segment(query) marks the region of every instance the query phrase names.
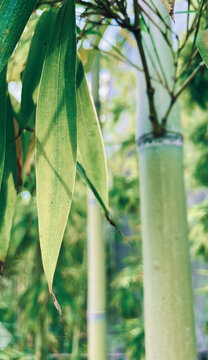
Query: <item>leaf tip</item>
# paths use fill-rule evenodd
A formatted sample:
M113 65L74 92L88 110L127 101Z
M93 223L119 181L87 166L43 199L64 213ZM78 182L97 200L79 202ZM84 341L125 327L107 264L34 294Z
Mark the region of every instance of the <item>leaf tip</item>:
M61 317L63 317L63 315L60 304L59 303L57 300L56 296L55 295L52 291L50 291L54 305L60 316Z

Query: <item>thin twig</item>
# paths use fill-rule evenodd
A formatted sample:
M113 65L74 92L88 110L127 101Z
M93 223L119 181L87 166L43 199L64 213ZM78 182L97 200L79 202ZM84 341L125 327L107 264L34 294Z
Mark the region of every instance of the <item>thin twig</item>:
M140 9L147 17L152 23L160 32L164 38L168 45L168 46L172 48L171 43L167 35L162 29L151 17L144 8L140 6Z
M142 41L141 30L140 26L139 11L139 5L137 0L134 0L134 17L135 15L134 31L133 31L137 44L141 58L142 64L143 66L146 85L147 92L148 96L149 110L149 117L152 124L154 134L155 132L156 134L159 130L159 124L157 119L157 115L154 102L154 89L152 86L149 70L147 63L146 57Z
M143 39L144 47L147 54L149 60L157 76L158 80L159 83L163 84L163 81L160 74L159 70L157 68L155 61L153 59L151 54L149 50L146 42L145 39Z
M176 94L172 96L170 104L166 112L162 122L163 124L163 128L165 128L166 122L172 108L179 96L187 87L193 79L198 73L202 68L205 65L204 62L201 62L197 67L186 80L181 87L177 92Z
M188 11L187 17L186 32L188 35L189 27L189 17L190 19L189 12L190 8L191 0L187 0L188 2L187 12Z
M164 25L166 27L167 31L169 31L175 36L177 41L179 40L178 36L172 29L170 25L169 27L169 24L165 21L160 13L152 0L150 0L155 10L155 12L158 17ZM141 0L146 4L147 4L147 1L145 0Z
M189 67L192 61L194 60L198 53L198 49L196 49L193 54L190 55L189 59L183 68L180 73L176 78L175 80L177 83L179 79L185 74Z

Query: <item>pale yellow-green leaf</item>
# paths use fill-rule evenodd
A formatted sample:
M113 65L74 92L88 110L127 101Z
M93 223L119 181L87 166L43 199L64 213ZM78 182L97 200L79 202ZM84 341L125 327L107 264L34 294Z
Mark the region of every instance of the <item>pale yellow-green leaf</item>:
M36 129L36 170L37 192L37 199L40 245L43 265L50 292L52 292L52 286L54 274L61 245L70 209L74 186L76 170L76 92L75 88L76 66L76 46L75 23L75 4L74 0L67 0L58 13L43 68L37 106Z
M52 8L51 10L43 12L37 24L31 43L26 65L24 71L22 85L21 108L21 114L19 123L21 130L25 128L31 116L37 101L37 91L40 80L42 68L48 44L50 40L51 35L51 31L53 30L54 23L57 12L57 8Z
M102 200L106 208L108 208L108 197L107 174L107 170L106 161L103 142L100 128L94 104L87 82L87 81L82 64L78 57L77 72L77 118L78 140L78 149L79 161L85 171L87 177L94 187Z

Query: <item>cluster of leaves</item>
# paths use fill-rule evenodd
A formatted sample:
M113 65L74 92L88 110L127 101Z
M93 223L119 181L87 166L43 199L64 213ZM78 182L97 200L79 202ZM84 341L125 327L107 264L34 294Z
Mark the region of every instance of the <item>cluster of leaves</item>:
M54 288L55 292L61 300L64 323L58 321L58 316L51 303L42 271L38 241L38 216L36 208L36 179L34 157L34 132L27 131L34 129L38 81L30 77L26 83L26 72L28 68L29 61L24 65L27 57L33 59L29 49L31 34L31 28L35 30L30 48L36 43L42 20L46 16L45 11L41 17L34 14L29 23L8 66L8 76L11 82L23 79L23 91L31 106L27 107L22 97L21 108L10 92L13 109L13 115L17 120L22 131L17 140L21 139L22 159L23 163L22 184L16 203L16 209L11 236L11 246L9 250L2 280L3 296L1 303L1 320L13 335L10 345L3 353L10 358L26 358L31 360L35 357L45 359L48 353L73 353L73 341L78 333L79 355L86 353L86 257L85 249L86 229L86 196L78 177L74 194L74 199L61 250L54 282ZM104 132L111 132L115 124L125 123L132 129L125 133L124 141L116 147L116 151L111 152L109 160L112 182L110 194L111 204L115 211L114 216L120 219L119 227L125 231L122 226L126 216L128 229L138 228L139 224L138 210L139 206L138 187L138 178L134 130L136 98L136 76L124 66L115 68L116 62L103 57L104 67L114 75L114 84L117 90L106 108L103 103L101 117L107 118L112 117L112 124ZM138 301L139 303L139 315L142 314L142 283L141 266L137 266L141 259L141 244L134 232L124 244L124 256L128 252L128 261L117 267L116 262L111 250L115 237L118 247L122 247L121 238L111 230L111 236L108 242L107 261L110 284L109 295L109 320L121 321L119 328L113 323L113 332L116 332L115 341L118 345L122 338L123 350L130 359L140 358L144 348L143 339L143 325L138 319ZM123 114L117 112L122 97L131 98L131 106L127 103L123 104ZM124 70L132 82L125 85ZM26 126L22 117L23 111L27 115L23 118L29 118ZM114 133L113 137L116 142L122 138ZM32 97L30 94L29 79L33 87ZM23 57L24 61L20 65L18 59ZM122 42L117 42L116 46L121 46ZM124 113L129 122L122 117ZM27 43L27 52L24 48ZM28 265L25 270L25 261Z
M0 30L1 40L0 68L1 74L1 140L1 165L0 180L2 180L1 190L0 237L0 254L1 268L4 263L8 248L15 205L16 191L15 186L20 190L24 173L29 173L34 152L35 156L38 220L40 244L43 266L51 294L54 273L72 201L77 165L79 173L85 179L101 202L106 213L108 213L107 176L106 164L102 139L99 125L82 64L77 53L76 44L75 1L67 0L52 8L46 5L41 7L42 16L36 16L34 35L31 42L31 30L34 26L29 27L29 36L30 46L28 55L16 70L22 71L20 76L22 83L21 105L18 107L13 99L7 101L6 70L6 64L37 1L26 1L2 1L1 8L1 26ZM24 48L24 41L20 41L15 52L18 54L18 47ZM13 129L13 118L15 118L16 134ZM27 134L27 130L32 130L35 135ZM11 63L8 70L11 78ZM16 135L16 150L13 144ZM60 310L54 296L55 305Z

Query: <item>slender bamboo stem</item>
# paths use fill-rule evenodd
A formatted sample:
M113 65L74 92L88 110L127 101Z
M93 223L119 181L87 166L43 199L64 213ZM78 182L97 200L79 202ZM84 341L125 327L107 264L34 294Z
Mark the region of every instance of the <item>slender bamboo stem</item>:
M105 308L106 304L105 287L105 254L103 232L103 216L93 194L90 191L89 195L88 208L88 360L106 360L107 357L106 352L106 321ZM92 74L92 92L98 115L100 110L99 93L99 57L97 57L94 64Z
M73 330L72 349L71 355L71 359L74 360L79 360L79 345L80 341L81 325L82 325L80 320L81 319L77 320ZM84 287L82 282L80 286L80 291L77 302L80 309L82 309L85 301L85 292L86 290L85 285ZM85 246L84 251L82 265L82 270L85 271L86 267L86 248Z
M89 196L88 215L88 360L107 360L106 349L106 326L105 303L105 254L103 238L103 217L94 196L90 192Z

